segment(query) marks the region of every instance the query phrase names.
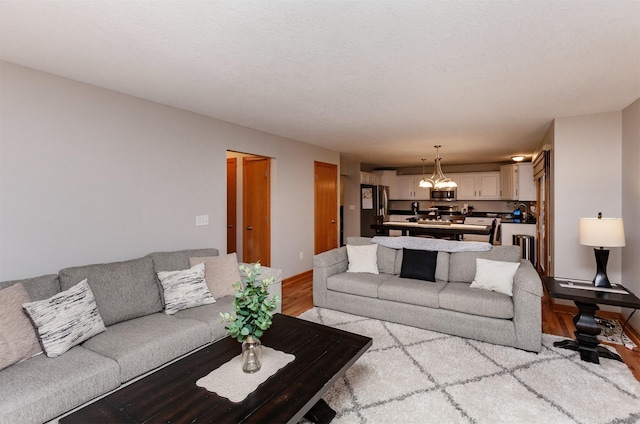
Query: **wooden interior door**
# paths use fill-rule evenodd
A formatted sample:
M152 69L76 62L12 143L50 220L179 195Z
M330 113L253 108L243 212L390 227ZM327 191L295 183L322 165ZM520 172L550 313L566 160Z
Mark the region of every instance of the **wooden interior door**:
M315 211L314 236L314 253L317 254L338 247L338 170L337 165L319 162L314 162L314 172L315 178L314 191L315 203L314 207Z
M243 157L243 263L254 263L258 261L265 266L270 266L270 158L254 156Z
M237 158L227 158L227 253L232 253L237 252L237 206L236 208L237 200Z

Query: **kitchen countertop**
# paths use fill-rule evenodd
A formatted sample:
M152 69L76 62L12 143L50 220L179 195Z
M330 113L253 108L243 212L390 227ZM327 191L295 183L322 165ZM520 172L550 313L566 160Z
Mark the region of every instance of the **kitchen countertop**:
M501 224L526 224L535 225L537 221L533 220L527 220L527 221L508 219L502 219L501 222Z
M382 224L373 224L370 228L381 231L384 234L389 235L389 230L401 230L404 235L429 235L438 238L445 238L457 240L461 240L463 234L492 235L492 226L488 225L457 224L446 221L424 221L420 223L416 222L396 221L389 221Z

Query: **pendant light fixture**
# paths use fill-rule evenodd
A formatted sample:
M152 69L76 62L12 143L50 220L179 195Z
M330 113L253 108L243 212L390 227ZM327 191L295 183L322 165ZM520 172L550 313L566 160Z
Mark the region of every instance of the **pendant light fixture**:
M458 186L451 178L446 178L442 171L440 161L441 163L441 159L439 155L439 149L442 145L435 145L436 151L435 165L435 169L433 175L428 179L422 179L419 184L420 187L433 188L436 190L445 190L455 188ZM424 170L423 175L424 177Z
M425 163L426 159L424 158L422 158L422 178L419 183L419 187L423 188L427 188L432 187L426 177L425 172Z

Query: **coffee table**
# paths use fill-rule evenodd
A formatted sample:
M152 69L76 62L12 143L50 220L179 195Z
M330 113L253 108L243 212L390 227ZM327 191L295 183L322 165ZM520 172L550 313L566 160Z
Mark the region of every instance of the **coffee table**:
M241 402L235 403L197 386L196 381L241 353L241 344L234 339L227 337L189 355L62 418L60 424L98 422L122 423L187 422L263 423L297 423L304 416L315 422L329 422L336 414L321 398L324 394L372 344L373 339L281 314L275 314L271 328L261 338L263 345L295 355L295 360L280 370Z

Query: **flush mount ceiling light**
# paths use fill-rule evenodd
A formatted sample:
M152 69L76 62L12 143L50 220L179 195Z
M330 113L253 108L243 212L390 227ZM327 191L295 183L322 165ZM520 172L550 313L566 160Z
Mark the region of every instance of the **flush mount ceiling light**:
M424 169L423 172L423 178L419 184L420 187L433 188L437 190L443 190L455 188L458 186L451 178L446 178L441 169L441 165L440 163L441 159L439 155L439 149L442 145L435 145L436 151L435 165L435 169L433 175L428 179L424 179Z
M520 162L524 160L524 156L518 155L514 156L511 156L511 159L516 162Z

